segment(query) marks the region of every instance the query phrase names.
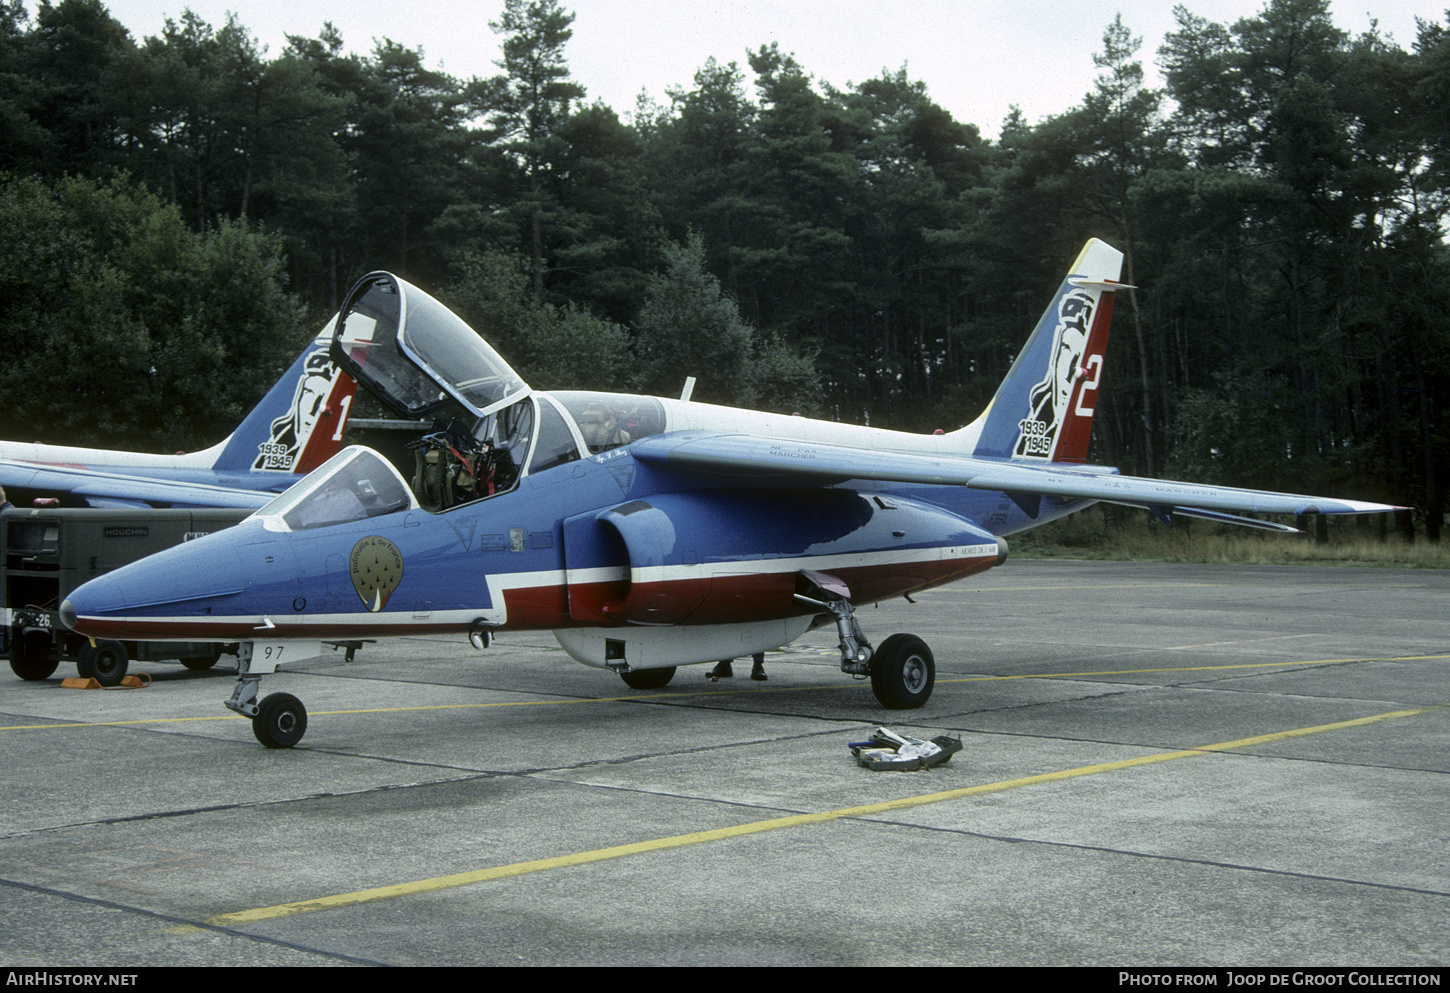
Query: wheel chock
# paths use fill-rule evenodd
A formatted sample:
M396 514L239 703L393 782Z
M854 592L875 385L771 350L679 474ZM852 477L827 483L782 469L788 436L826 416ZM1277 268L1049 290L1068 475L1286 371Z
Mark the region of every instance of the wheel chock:
M151 683L151 677L145 673L134 675L126 675L116 686L104 687L93 677L74 677L63 679L61 683L62 687L76 689L112 689L147 688Z

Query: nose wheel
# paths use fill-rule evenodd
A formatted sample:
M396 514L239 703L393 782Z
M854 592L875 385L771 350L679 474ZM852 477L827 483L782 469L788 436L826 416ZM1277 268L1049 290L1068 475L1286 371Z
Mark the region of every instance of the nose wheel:
M256 739L266 747L273 749L290 748L300 741L307 729L307 713L300 700L289 693L274 693L263 699L257 709L257 713L252 719L252 728Z
M306 732L308 721L306 709L298 698L288 693L275 693L259 700L260 679L263 675L273 673L284 662L296 662L321 654L321 644L316 642L282 641L272 643L242 642L237 645L238 680L225 706L236 713L251 720L254 737L268 749L283 749L295 746ZM348 662L361 642L332 642L334 648L346 648Z
M121 643L113 641L102 641L94 645L87 645L81 649L76 659L78 675L82 678L94 678L101 686L110 687L120 685L126 674L128 666L128 655L125 648Z

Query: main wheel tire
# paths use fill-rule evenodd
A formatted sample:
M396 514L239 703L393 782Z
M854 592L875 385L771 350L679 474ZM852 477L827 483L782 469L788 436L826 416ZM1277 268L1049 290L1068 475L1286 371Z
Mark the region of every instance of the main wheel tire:
M217 662L220 656L220 652L215 652L210 655L184 658L179 659L180 663L189 670L198 671L206 670L212 668Z
M640 690L657 689L662 688L670 682L676 671L676 667L640 669L620 673L621 678L630 688Z
M916 709L926 703L933 689L935 672L934 658L928 646L918 637L907 634L896 634L886 639L871 659L871 681L875 696L885 708L895 710Z
M83 678L93 678L103 686L118 686L126 675L129 659L125 648L121 643L113 641L101 641L94 645L88 644L81 650L76 659L78 674Z
M11 643L10 665L15 675L24 680L31 681L44 680L54 673L59 664L59 658L50 658L49 654L52 646L52 640L49 634L40 630L23 631Z
M307 729L307 713L301 702L295 696L285 693L276 693L262 699L257 716L252 719L253 732L258 741L268 748L275 749L290 748L300 741Z

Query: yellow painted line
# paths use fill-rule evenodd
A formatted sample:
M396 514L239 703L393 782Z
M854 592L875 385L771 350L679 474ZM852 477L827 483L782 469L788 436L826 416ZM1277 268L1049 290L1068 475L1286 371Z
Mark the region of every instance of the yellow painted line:
M994 591L1000 589L1019 591L1027 591L1042 590L1046 591L1077 590L1164 588L1188 588L1217 587L1235 585L1227 582L1210 582L1206 583L1144 583L1100 584L1036 585L1004 587L989 586L985 587L970 587L959 585L950 590L938 589L923 591L923 595L935 595L946 593L964 591Z
M1375 659L1332 659L1300 662L1287 661L1267 663L1253 663L1213 666L1088 671L1071 673L1047 673L970 677L956 677L936 680L937 684L982 681L997 681L1052 678L1069 679L1097 676L1113 676L1181 672L1232 670L1251 668L1273 668L1295 666L1311 666L1370 661L1383 661Z
M0 726L0 731L41 730L109 727L207 721L216 721L241 719L240 715L229 714L201 717L179 717L86 722L56 723L36 725L22 725Z
M433 705L324 711L309 711L309 716L329 716L546 706L585 705L606 703L731 695L831 691L861 688L865 683L856 681L824 686L743 687L738 689L714 689L660 693L641 693L607 697L576 698L461 704ZM1211 666L1171 667L945 678L936 680L937 684L1036 679L1076 679L1093 677L1325 665L1383 661L1388 662L1446 660L1450 655L1427 655L1386 658L1357 658L1314 660L1300 662L1282 661ZM229 713L209 716L133 719L125 720L0 726L0 732L12 731L115 727L193 722L247 720L240 715Z
M966 586L958 582L949 587L925 590L912 594L913 599L986 593L1011 592L1120 590L1125 589L1169 589L1226 587L1236 585L1228 582L1194 583L1137 583L1102 585L1096 584L1079 584L1044 586ZM1383 584L1375 581L1373 589L1397 588L1410 589L1423 588L1423 584L1413 583Z
M1327 665L1367 662L1396 662L1437 660L1450 659L1450 655L1429 655L1386 658L1355 658L1316 660L1297 662L1289 661L1233 664L1229 665L1092 671L1073 673L1040 673L996 676L958 677L937 680L937 684L982 681L1000 681L1024 679L1076 678L1182 672L1230 670L1256 668L1272 668Z
M206 923L223 926L244 924L458 887L597 862L849 818L869 817L989 793L1065 780L1270 743L1303 736L1357 727L1446 709L1450 704L1383 713L1373 716L1272 733L1194 748L1160 753L998 782L811 814L799 814L583 852L288 903L221 914L207 919Z

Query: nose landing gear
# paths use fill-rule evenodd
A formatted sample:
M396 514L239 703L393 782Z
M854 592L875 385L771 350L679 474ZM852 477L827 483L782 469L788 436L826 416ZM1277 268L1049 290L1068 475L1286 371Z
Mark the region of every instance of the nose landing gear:
M299 700L289 693L274 693L263 699L252 722L252 729L257 740L269 749L290 748L302 739L307 727L307 712Z
M254 735L261 744L270 749L290 748L297 744L306 732L308 721L306 709L298 698L288 693L273 693L258 702L261 675L273 673L284 662L298 661L321 654L321 645L316 642L281 642L273 643L243 642L238 645L239 674L237 683L225 707L251 720ZM337 643L337 647L346 647L348 662L361 643Z

